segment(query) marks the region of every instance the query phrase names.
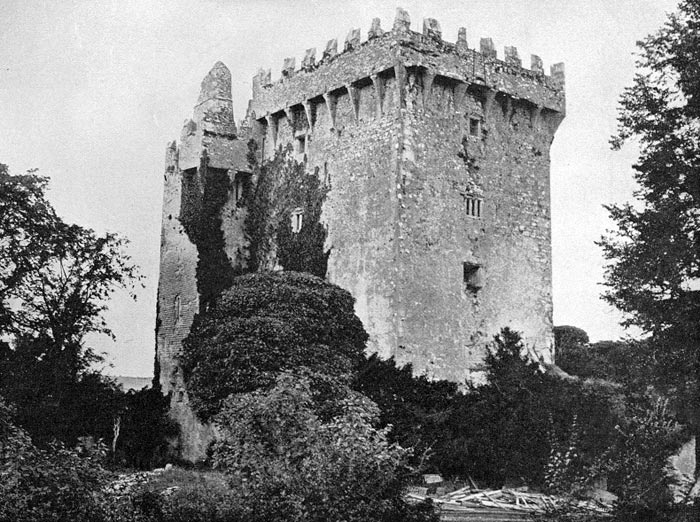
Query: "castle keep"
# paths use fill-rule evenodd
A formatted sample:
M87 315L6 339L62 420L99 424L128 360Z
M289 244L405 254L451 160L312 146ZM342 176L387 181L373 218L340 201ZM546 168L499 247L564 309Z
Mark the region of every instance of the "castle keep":
M350 32L341 50L333 39L322 53L307 49L298 70L293 58L285 60L280 79L272 81L270 71L261 71L253 78L252 96L245 119L236 127L232 109L230 71L218 62L204 80L193 118L185 123L179 145L169 144L166 156L158 309L157 352L158 377L164 392L173 392L172 414L183 426L183 456L195 458L210 434L191 416L176 357L200 304L197 282L197 261L208 254L187 233L181 220L184 188L193 184L204 186L213 174L227 176L231 186L219 215L227 259L234 268L246 270L248 241L244 234L245 207L240 200L244 185L254 183L247 157L249 139L257 140L262 155L269 159L281 147L291 144L298 158L329 187L320 218L326 229L327 279L352 293L356 301L356 311L370 336L368 350L413 365L416 373L458 381L477 377L488 341L505 325L521 332L530 350L545 361L552 359L552 322L549 151L553 136L565 113L563 64L552 66L550 75L545 75L541 59L533 55L529 69L523 67L516 47L506 47L503 61L498 58L491 39L481 39L479 51L468 46L465 29L460 29L456 43L444 42L437 20L425 19L421 33L411 31L408 14L399 8L392 29L384 32L376 18L363 42L358 29ZM304 226L303 214L292 215L291 231Z

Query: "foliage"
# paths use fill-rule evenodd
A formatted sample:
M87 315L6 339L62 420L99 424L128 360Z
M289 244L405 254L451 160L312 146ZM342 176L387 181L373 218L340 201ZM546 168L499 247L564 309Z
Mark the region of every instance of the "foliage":
M575 349L587 345L589 342L588 334L583 330L574 326L564 325L562 326L556 326L553 328L555 341L555 358L558 362L560 357L565 354L571 349Z
M3 318L0 327L4 334L37 336L41 335L51 340L51 348L56 352L66 352L73 355L74 374L79 371L89 359L90 351L81 347L83 336L90 332L109 332L101 314L106 308L104 301L116 288L128 287L137 271L123 251L127 241L111 233L99 236L89 229L63 223L44 196L48 180L31 173L24 176L11 176L4 165L0 169L0 299Z
M95 439L111 440L113 421L120 407L122 393L114 381L96 372L84 371L73 378L70 365L65 365L62 355L45 346L53 341L43 338L19 338L14 349L0 347L0 393L17 408L16 422L30 434L35 444L45 446L54 439L73 447L80 436L91 436Z
M494 349L486 359L487 381L484 385L470 387L466 393L458 391L453 383L429 381L423 377L411 377L410 367L397 369L393 361L381 361L371 356L361 367L353 386L380 404L382 425L394 425L390 438L414 449L413 462L424 470L438 472L444 476L471 477L481 484L498 487L515 482L546 487L548 478L556 475L572 488L578 488L588 470L616 436L614 427L624 415L624 400L619 386L597 380L561 379L547 373L535 363L529 362L522 357L523 347L518 333L505 329L495 338Z
M307 368L310 372L340 379L344 379L362 358L367 336L358 318L354 315L353 300L349 293L312 275L290 272L247 274L234 279L231 287L225 291L213 307L197 317L185 342L180 360L192 405L200 416L207 418L218 412L223 401L232 393L241 393L272 385L278 372L299 368Z
M246 232L250 242L251 270L273 270L278 263L284 270L310 273L324 279L326 274L329 251L323 250L327 232L324 225L320 222L322 206L329 188L320 181L318 173L306 173L306 164L297 162L292 153L291 145L284 149L276 151L274 157L260 165L257 160L257 145L251 139L248 158L253 168L253 177L257 180L254 189L248 193L246 203L248 211L246 219ZM291 225L291 213L298 208L303 212L301 231L293 232Z
M416 466L420 466L426 471L440 471L440 465L436 465L435 452L435 446L446 438L447 421L459 390L456 383L445 381L433 381L424 376L413 376L413 370L410 364L398 368L393 358L384 361L374 353L361 362L353 378L352 387L380 406L380 422L385 426L391 425L390 438L403 447L412 448L411 463ZM458 458L459 452L451 457ZM451 450L444 447L446 453Z
M45 451L35 447L26 433L13 424L9 408L0 399L0 521L14 522L57 521L69 520L98 522L103 520L103 512L95 493L106 483L107 475L99 465L104 456L104 452L88 453L82 457L58 444L53 445Z
M147 483L138 486L124 496L109 499L105 506L110 514L108 522L245 522L240 516L241 511L237 495L230 489L223 474L209 471L197 471L174 468L152 477Z
M623 385L627 393L634 394L644 394L653 385L658 382L655 373L656 359L664 355L653 340L637 340L629 339L621 341L602 341L590 344L588 342L570 341L563 337L557 337L555 327L555 348L558 354L556 359L557 365L569 374L584 378L594 378L612 381Z
M106 435L116 391L114 383L88 370L91 364L101 357L83 343L85 335L92 332L110 333L103 318L107 299L117 288L130 288L138 273L124 250L126 240L114 234L97 235L94 231L66 223L58 217L45 195L48 180L31 171L25 175L12 176L5 165L0 165L0 336L9 341L0 343L0 392L18 407L18 422L32 434L36 443L45 444L53 437L72 445L77 436L90 434L100 438Z
M700 312L700 293L696 284L700 276L700 166L700 142L697 138L700 125L700 70L697 65L700 59L700 1L685 0L680 3L678 13L670 15L665 25L639 42L640 52L633 84L623 92L620 102L618 132L611 142L615 149L632 139L638 140L641 150L639 159L634 168L638 189L635 193L635 203L607 207L618 228L601 241L605 258L609 261L606 274L607 300L626 314L626 324L633 324L652 334L655 345L664 348L664 356L656 367L659 376L671 386L678 382L685 382L681 389L690 393L681 400L696 407L694 414L694 433L700 433L699 419L700 329L697 319Z
M387 440L388 429L377 430L372 425L378 414L376 406L360 394L349 394L342 402L339 415L324 422L314 411L313 393L308 380L298 378L289 374L280 374L273 389L230 396L216 421L225 436L215 445L213 456L214 464L227 474L232 488L240 494L246 520L266 522L297 520L310 521L340 520L364 522L405 520L411 515L413 520L438 520L432 511L424 507L412 508L403 502L402 494L410 474L406 461L407 451Z
M180 220L189 239L197 246L198 260L196 272L197 287L200 298L200 309L205 310L231 282L237 273L232 266L225 249L221 212L223 207L230 197L231 187L228 170L209 167L205 155L200 169L191 169L183 173L183 182L181 211Z
M667 409L665 402L659 401L652 405L638 403L632 406L630 413L624 424L616 427L621 435L596 464L601 470L609 475L611 490L617 494L619 499L616 509L619 518L623 520L664 520L665 513L669 513L671 498L669 488L669 476L664 472L669 457L680 448L685 438L685 434Z
M115 455L112 456L114 462L122 466L139 469L151 469L165 464L168 456L169 446L168 439L175 437L178 433L177 426L168 415L170 396L163 396L159 386L147 388L137 391L131 390L122 397L122 405L118 413L120 422Z

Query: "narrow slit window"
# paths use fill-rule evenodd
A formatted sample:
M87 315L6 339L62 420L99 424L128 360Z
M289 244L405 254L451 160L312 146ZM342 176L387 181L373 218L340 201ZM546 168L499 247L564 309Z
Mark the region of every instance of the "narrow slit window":
M297 160L301 162L305 160L306 152L306 136L298 136L295 141L296 141L295 154L296 152Z
M303 209L298 208L291 212L291 228L293 233L298 233L301 231L303 224Z
M239 173L235 177L233 187L233 194L235 203L239 203L243 199L244 193L244 187L245 187L243 175Z
M174 299L173 310L174 320L176 324L180 322L181 316L181 299L179 295L180 294L176 295Z
M482 199L474 196L467 196L465 199L466 208L466 212L467 216L477 218L481 218L482 212L483 203Z
M466 290L474 293L481 289L484 285L483 278L483 270L480 264L469 262L463 262L463 282Z

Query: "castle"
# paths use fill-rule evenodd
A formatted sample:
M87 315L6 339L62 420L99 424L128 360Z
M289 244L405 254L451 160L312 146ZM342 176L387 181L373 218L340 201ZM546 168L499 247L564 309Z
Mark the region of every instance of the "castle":
M444 42L437 20L425 19L422 33L411 31L408 13L399 8L391 31L384 31L375 18L364 42L358 29L350 31L340 51L336 40L329 41L319 60L314 49L307 50L297 70L294 58L285 59L280 79L272 81L269 69L255 75L246 118L237 126L233 118L230 71L219 61L204 80L192 119L185 122L179 145L167 146L157 324L157 377L164 392L173 392L171 412L182 428L181 454L190 460L202 455L213 428L200 425L191 413L176 356L200 306L196 264L207 252L199 250L182 225L183 187L193 183L203 186L211 173L227 176L231 186L219 215L226 255L232 266L246 269L245 207L240 201L244 185L252 183L247 141L255 139L264 158L271 158L280 147L291 144L299 158L329 186L320 217L326 229L327 279L352 293L356 301L356 312L370 335L368 350L412 365L417 373L457 381L477 378L488 341L505 325L523 333L524 341L541 360L552 360L552 318L549 149L565 111L563 64L552 65L550 76L545 75L541 59L533 54L530 69L523 67L516 48L507 46L501 61L490 38L481 38L479 51L468 47L465 28L460 29L456 43ZM293 233L304 227L302 212L291 215Z

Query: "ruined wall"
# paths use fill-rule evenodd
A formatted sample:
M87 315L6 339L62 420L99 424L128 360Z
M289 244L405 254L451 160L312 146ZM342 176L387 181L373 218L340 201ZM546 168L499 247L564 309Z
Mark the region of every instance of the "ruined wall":
M178 168L176 147L174 141L168 148L165 171L158 301L156 361L161 389L164 394L171 393L170 416L180 425L180 436L177 442L177 450L184 459L195 461L201 458L212 435L211 429L199 423L188 405L187 395L182 374L178 366L177 357L181 349L181 342L188 334L195 315L199 309L199 302L196 279L197 250L188 237L180 221L182 190L182 173Z
M248 175L245 143L237 138L231 105L230 72L223 64L217 63L202 83L202 90L191 120L186 120L181 135L179 148L174 141L167 149L164 185L156 345L156 361L160 385L164 394L171 393L170 415L181 428L176 450L181 458L194 462L203 459L207 448L215 433L213 426L201 424L190 407L183 377L177 359L201 304L199 290L202 284L202 245L198 248L195 239L188 234L185 216L192 213L193 196L204 196L207 188L207 172L220 173L227 177L227 192L222 207L217 211L223 238L221 247L232 271L245 268L247 244L243 231L245 212L236 202L234 192L237 181Z

